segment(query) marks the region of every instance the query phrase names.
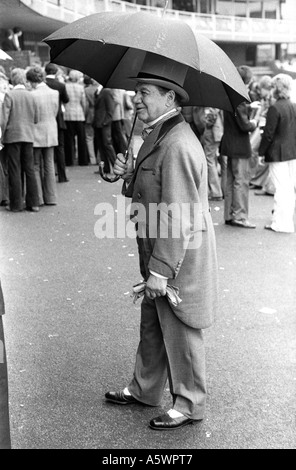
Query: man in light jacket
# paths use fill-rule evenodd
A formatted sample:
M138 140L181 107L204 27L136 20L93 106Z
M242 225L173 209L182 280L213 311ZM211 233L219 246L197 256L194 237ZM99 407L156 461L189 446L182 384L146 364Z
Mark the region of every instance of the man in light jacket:
M39 205L55 205L57 202L57 195L54 160L54 149L58 144L58 135L57 116L59 108L59 92L50 88L45 82L45 73L41 67L36 66L29 69L26 74L28 82L31 84L32 88L31 92L37 106L39 119L34 128L34 145L33 143L35 172L37 182L39 199Z

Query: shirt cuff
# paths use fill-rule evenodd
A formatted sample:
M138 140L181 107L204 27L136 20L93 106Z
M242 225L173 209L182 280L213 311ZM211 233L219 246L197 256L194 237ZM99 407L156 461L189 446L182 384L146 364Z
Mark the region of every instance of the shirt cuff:
M150 270L150 274L154 275L154 276L162 279L166 279L167 281L168 277L162 275Z

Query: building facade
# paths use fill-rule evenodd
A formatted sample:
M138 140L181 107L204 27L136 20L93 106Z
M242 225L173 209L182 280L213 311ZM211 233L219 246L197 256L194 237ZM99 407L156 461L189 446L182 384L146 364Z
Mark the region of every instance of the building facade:
M229 56L236 65L245 64L255 67L265 67L274 60L282 61L296 56L296 30L294 26L296 17L296 2L292 0L134 0L127 1L113 0L0 0L0 33L3 39L5 30L14 26L18 26L23 30L25 47L33 56L39 57L42 63L49 59L49 49L42 39L63 25L90 14L102 11L129 11L146 10L153 14L161 15L166 4L166 15L186 21L194 31L205 35L217 43Z

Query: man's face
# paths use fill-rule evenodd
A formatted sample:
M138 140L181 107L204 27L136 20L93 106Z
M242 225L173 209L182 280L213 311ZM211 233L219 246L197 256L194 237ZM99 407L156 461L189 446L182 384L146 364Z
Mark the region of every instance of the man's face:
M135 105L138 118L145 123L148 123L156 119L163 114L170 110L171 105L171 101L169 96L169 92L162 95L157 87L153 85L146 83L138 83L135 90L136 95L132 98Z

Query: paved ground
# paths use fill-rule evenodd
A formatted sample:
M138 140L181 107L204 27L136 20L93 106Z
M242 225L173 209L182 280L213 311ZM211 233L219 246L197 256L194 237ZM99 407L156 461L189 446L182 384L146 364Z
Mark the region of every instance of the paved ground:
M7 314L4 321L8 354L12 443L15 449L249 449L295 449L296 383L296 235L276 234L263 229L272 209L272 198L250 195L250 218L257 223L257 230L247 230L223 225L223 203L212 203L212 211L217 239L220 281L220 311L215 325L206 331L208 386L209 394L206 417L202 423L169 433L159 433L149 429L146 422L170 406L170 394L166 391L161 408L119 407L104 403L104 391L123 387L132 374L135 350L138 342L139 304L133 304L129 294L132 284L140 279L135 240L126 237L98 239L93 232L101 217L93 212L98 203L107 202L113 205L115 219L120 214L116 210L121 183L107 184L94 174L95 166L69 168L70 183L58 185L59 201L58 206L44 207L38 214L26 213L11 214L0 208L0 272L6 303Z

